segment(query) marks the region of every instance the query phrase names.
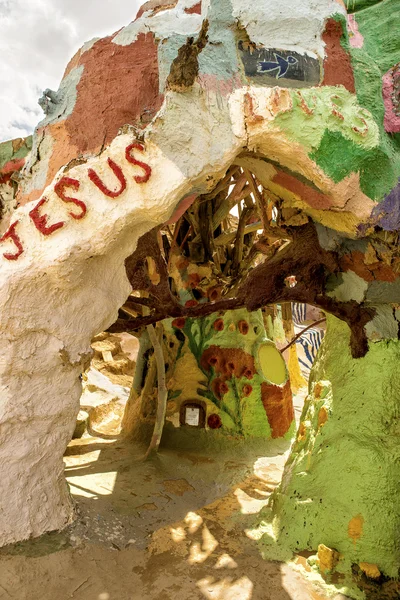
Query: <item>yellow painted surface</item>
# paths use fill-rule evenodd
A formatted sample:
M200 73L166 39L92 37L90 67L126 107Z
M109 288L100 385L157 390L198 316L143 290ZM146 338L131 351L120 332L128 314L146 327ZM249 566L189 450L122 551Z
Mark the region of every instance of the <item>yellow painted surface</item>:
M207 381L194 356L187 347L184 351L176 363L174 373L168 384L168 388L171 393L181 391L179 397L168 403L167 411L168 415L174 414L178 409L181 403L186 400L201 400L207 403L207 400L198 394L198 389L203 387Z
M287 375L286 364L280 352L271 344L262 344L259 349L259 361L260 367L265 378L272 383L279 385L284 384L287 380Z
M381 572L376 564L367 563L362 561L359 565L360 569L364 572L366 576L373 579L377 579L381 576Z
M299 364L298 359L296 344L293 344L289 349L289 355L288 366L291 384L292 391L297 392L301 388L307 386L307 383L301 373Z
M306 427L304 422L301 422L299 427L297 440L300 441L304 441L306 438Z
M332 572L335 568L338 562L339 558L339 553L335 550L328 547L321 543L318 547L318 554L319 568L322 573Z

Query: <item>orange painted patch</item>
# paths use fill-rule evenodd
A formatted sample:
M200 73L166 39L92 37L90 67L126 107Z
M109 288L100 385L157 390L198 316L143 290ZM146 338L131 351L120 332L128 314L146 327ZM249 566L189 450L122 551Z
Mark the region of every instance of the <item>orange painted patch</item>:
M273 385L263 382L261 388L261 394L262 400L272 432L272 438L278 438L285 435L294 419L294 414L292 394L289 380L283 387Z
M319 382L317 382L314 387L314 394L316 399L320 398L323 389L323 385Z
M321 408L318 415L318 428L322 427L328 420L328 410L325 408L327 407L321 407Z
M79 155L78 149L72 142L65 126L65 121L61 121L47 126L45 130L46 137L50 136L54 140L48 161L46 177L43 187L31 189L24 195L24 189L20 188L17 195L17 201L20 206L32 201L38 200L47 186L50 185L59 169L65 165L71 160L75 158ZM40 164L41 171L45 169L45 160L42 160ZM40 140L44 129L39 129L37 133Z
M366 281L371 282L375 280L390 282L394 282L397 278L397 276L393 269L388 265L382 262L378 262L366 265L364 261L364 254L359 251L354 251L351 253L343 256L340 261L340 266L345 272L349 270L353 271L360 277Z
M363 533L364 518L360 515L356 515L358 516L352 518L349 522L348 527L348 533L349 537L353 540L354 544L360 539Z

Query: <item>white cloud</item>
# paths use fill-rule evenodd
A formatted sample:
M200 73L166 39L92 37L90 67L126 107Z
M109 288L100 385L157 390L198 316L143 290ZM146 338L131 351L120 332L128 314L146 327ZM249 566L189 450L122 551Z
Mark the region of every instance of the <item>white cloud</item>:
M0 0L0 141L28 135L32 132L35 126L43 117L43 113L37 102L44 89L49 88L57 90L65 68L70 59L83 43L93 38L111 34L134 19L142 1L138 0Z

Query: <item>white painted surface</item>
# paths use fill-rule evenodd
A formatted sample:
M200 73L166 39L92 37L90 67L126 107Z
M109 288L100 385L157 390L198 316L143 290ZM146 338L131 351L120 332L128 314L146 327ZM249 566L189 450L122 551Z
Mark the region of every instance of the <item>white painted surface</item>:
M321 38L327 19L335 13L346 15L346 11L342 5L335 0L313 0L309 1L299 0L254 0L250 1L242 0L231 0L234 15L246 30L252 42L270 48L292 50L314 56L324 57L324 44Z
M197 427L199 426L200 418L200 410L199 408L187 407L185 410L185 423L188 425Z
M123 261L134 251L138 238L157 224L168 220L181 198L194 189L207 191L225 171L245 141L232 135L232 125L227 104L222 109L210 95L207 103L196 87L191 93L184 95L171 94L152 129L148 131L142 159L153 167L152 176L148 183L139 186L132 177L143 172L125 161L125 147L134 140L130 134L120 135L102 155L68 171L68 176L81 181L80 191L70 195L86 201L88 213L80 222L68 217L68 211L77 209L58 200L51 184L45 191L48 202L42 212L49 214L49 225L63 219L65 227L46 238L36 230L28 214L37 203L30 203L14 212L14 220L19 220L18 231L25 250L17 261L8 261L2 256L6 252L16 252L12 242L2 242L0 252L0 472L2 486L0 521L0 546L64 527L73 517L73 507L65 481L62 457L73 432L81 394L79 376L88 365L91 339L113 323L130 290ZM117 185L106 161L109 156L122 166L128 183L126 192L116 199L106 198L87 177L87 167L92 167L110 187ZM179 123L191 122L183 137Z
M196 83L190 91L180 94L168 92L158 116L145 132L145 153L139 157L152 166L152 176L148 183L139 186L133 178L143 172L125 161L125 147L134 140L131 132L118 136L102 154L68 171L67 176L80 181L80 190L70 195L86 201L88 212L84 219L75 222L67 213L77 208L60 202L51 184L43 194L49 199L43 212L49 214L49 224L62 220L66 226L46 238L35 228L29 216L35 202L19 208L14 214L25 253L16 261L7 261L2 253L15 251L12 242L0 244L0 475L2 486L0 505L0 546L62 528L73 518L73 508L64 477L62 457L74 429L81 391L79 376L88 365L91 339L113 323L130 290L123 262L134 251L138 238L156 225L167 221L182 198L191 193L204 193L213 187L243 148L266 150L285 164L294 153L293 145L273 124L275 114L271 112L255 124L245 123L245 94L252 91L266 107L275 90L243 88L226 98L209 89L205 91ZM272 15L266 12L273 4L259 1L233 0L237 17L248 21L249 31L263 43L269 30L268 44L278 45ZM181 30L188 36L199 24L199 16L182 14L182 2L176 10L163 12L152 18L152 27L160 27L160 36ZM94 168L108 187L116 187L116 181L107 164L108 157L122 167L127 181L127 190L115 200L104 196L87 176L88 167ZM290 11L300 16L298 26L318 33L330 3L323 0L320 8L313 2L297 3ZM316 176L308 157L296 152L296 163L311 179ZM280 39L296 40L294 20L280 32ZM117 41L123 44L133 40L138 30L126 28ZM311 52L311 33L297 33L298 41ZM283 111L287 105L286 94L277 99ZM250 20L258 13L264 31ZM136 28L148 28L148 19L146 15ZM279 7L289 9L288 0L281 1ZM314 50L320 51L317 39ZM56 181L64 175L60 170Z
M165 39L171 37L176 34L186 36L199 32L201 28L202 20L202 16L197 14L189 14L185 12L185 8L189 8L197 4L197 1L191 0L180 0L176 7L167 10L163 10L153 15L153 11L146 11L141 18L133 22L123 29L114 37L113 42L123 46L128 45L137 40L138 36L152 31L157 39Z

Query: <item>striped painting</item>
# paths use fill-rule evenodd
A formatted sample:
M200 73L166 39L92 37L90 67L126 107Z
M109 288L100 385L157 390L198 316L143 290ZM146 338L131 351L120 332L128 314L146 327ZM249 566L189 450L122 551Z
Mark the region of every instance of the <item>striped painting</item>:
M296 342L296 345L300 368L303 376L308 380L311 368L323 339L325 332L325 322L311 328L304 332ZM292 303L292 317L295 333L297 335L307 328L310 324L323 318L323 314L319 309L303 303Z

